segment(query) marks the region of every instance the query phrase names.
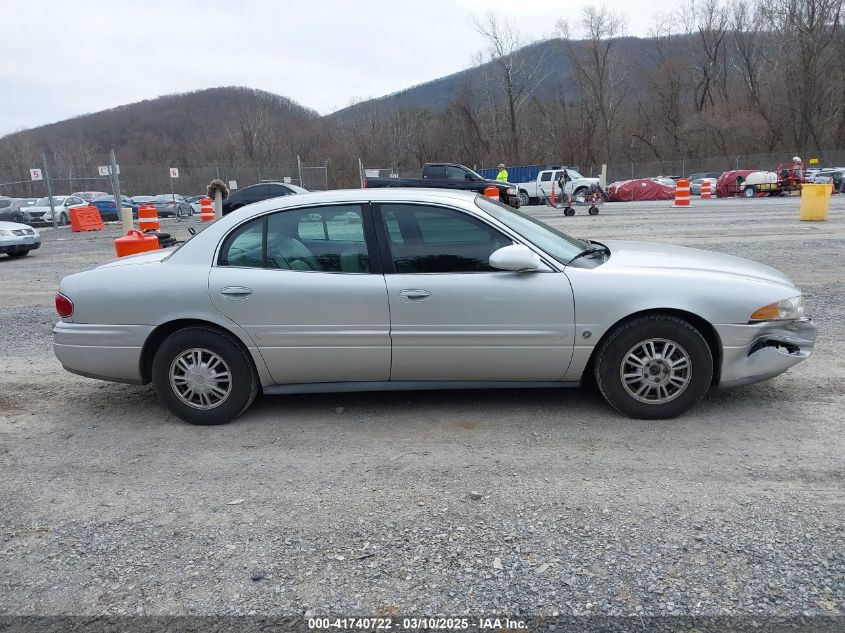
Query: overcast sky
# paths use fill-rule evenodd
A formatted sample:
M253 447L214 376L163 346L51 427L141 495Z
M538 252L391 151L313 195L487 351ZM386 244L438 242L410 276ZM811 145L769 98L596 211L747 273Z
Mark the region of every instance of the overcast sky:
M590 0L392 0L319 0L312 2L229 0L39 0L0 0L0 94L0 135L160 95L225 85L242 85L281 94L325 114L348 105L354 99L380 96L469 67L483 43L471 26L471 18L492 11L515 24L527 39L551 36L558 17L574 17ZM678 3L667 0L607 0L607 6L626 15L630 35L646 35L656 14L669 11Z

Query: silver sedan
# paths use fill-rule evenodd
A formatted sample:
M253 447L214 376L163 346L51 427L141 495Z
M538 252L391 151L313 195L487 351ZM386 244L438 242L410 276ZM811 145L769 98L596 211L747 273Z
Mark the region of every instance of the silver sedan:
M817 329L804 315L803 296L790 279L772 268L740 258L674 246L618 241L577 240L497 201L463 192L404 189L364 189L303 194L263 201L232 212L177 248L129 257L62 279L55 304L62 320L54 327L54 352L67 370L93 378L137 384L153 383L162 402L179 417L196 424L222 424L244 413L260 389L267 394L379 390L576 386L593 375L609 404L624 415L648 419L676 417L696 404L713 387L732 387L772 378L810 356Z

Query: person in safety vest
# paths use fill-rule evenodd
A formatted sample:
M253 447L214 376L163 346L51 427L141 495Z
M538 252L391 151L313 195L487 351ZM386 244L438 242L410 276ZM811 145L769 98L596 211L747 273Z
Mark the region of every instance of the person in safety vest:
M508 173L503 163L500 163L498 167L499 171L496 178L497 181L506 182L508 181Z

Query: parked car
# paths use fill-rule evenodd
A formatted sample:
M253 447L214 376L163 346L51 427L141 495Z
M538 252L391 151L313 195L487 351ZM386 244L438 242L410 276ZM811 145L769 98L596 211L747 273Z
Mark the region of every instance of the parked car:
M698 180L704 178L710 178L716 181L723 172L701 172L699 173L693 173L688 176L688 180L693 181Z
M25 224L5 221L0 221L0 253L4 253L10 257L22 257L28 254L32 250L38 249L41 244L41 237L37 230Z
M154 196L146 195L140 195L136 196L132 196L133 201L138 205L148 203L153 200Z
M677 183L673 178L666 176L658 176L651 179L667 187L677 188Z
M178 194L160 194L153 197L149 204L153 204L156 208L158 217L188 217L192 215L193 211L191 205L187 203L184 197Z
M818 170L814 177L814 183L818 181L815 178L829 178L834 187L834 191L840 193L845 193L845 169L841 168L825 168Z
M700 195L702 183L706 181L710 183L711 194L715 197L716 188L716 184L718 180L718 177L702 177L690 181L690 189L691 195Z
M83 191L71 193L71 196L79 198L86 202L90 202L96 198L103 196L110 195L106 192L100 191Z
M536 204L551 195L553 182L556 194L560 195L560 188L557 184L560 180L564 170L566 170L568 179L563 192L577 200L582 199L590 190L599 187L599 179L585 177L574 168L563 167L558 169L540 171L535 181L517 184L520 206L526 206L530 204Z
M281 183L267 182L253 185L240 189L230 194L228 198L223 202L222 209L222 213L224 216L231 212L248 204L265 200L284 196L305 193L309 191L299 186L287 183Z
M519 207L520 201L517 188L514 184L493 180L487 180L472 170L462 165L449 163L428 163L423 166L421 177L417 179L403 178L366 178L364 184L365 188L394 188L398 187L437 188L460 190L482 193L489 187L496 187L499 191L499 200L514 207Z
M120 220L119 212L115 204L113 195L105 195L94 198L89 203L97 207L103 220L106 221L115 221ZM138 206L132 198L121 195L122 207L131 209L133 217L137 217Z
M194 214L201 214L201 200L208 195L199 195L197 196L193 196L186 198L186 203L190 204Z
M465 192L412 189L361 189L286 196L254 204L213 223L175 250L164 249L129 257L62 279L55 303L61 319L53 329L55 354L67 370L92 378L139 384L152 382L162 402L175 414L197 425L224 423L243 413L259 391L272 394L375 390L576 386L593 375L606 400L622 414L642 419L673 418L696 404L712 386L731 387L767 380L806 359L813 349L817 328L805 317L802 293L788 277L773 268L741 258L677 246L621 241L578 240L490 198Z
M0 198L0 221L7 221L27 224L32 221L31 217L26 210L37 203L38 199L34 198Z
M86 208L89 204L79 197L73 196L53 196L53 200L56 213L56 223L60 226L64 226L68 224L70 220L70 208ZM44 197L37 200L36 204L29 207L27 211L32 220L32 223L37 224L41 223L52 224L53 218L51 210L49 197Z

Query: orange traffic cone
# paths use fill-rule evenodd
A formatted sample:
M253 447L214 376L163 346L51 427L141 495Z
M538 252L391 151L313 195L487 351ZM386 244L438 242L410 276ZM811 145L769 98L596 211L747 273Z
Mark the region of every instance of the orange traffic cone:
M674 205L672 206L681 207L687 207L691 205L690 198L690 182L686 179L679 179L676 184L676 191Z
M200 217L200 221L205 222L214 221L214 212L211 199L207 197L203 197L200 202L201 206Z

